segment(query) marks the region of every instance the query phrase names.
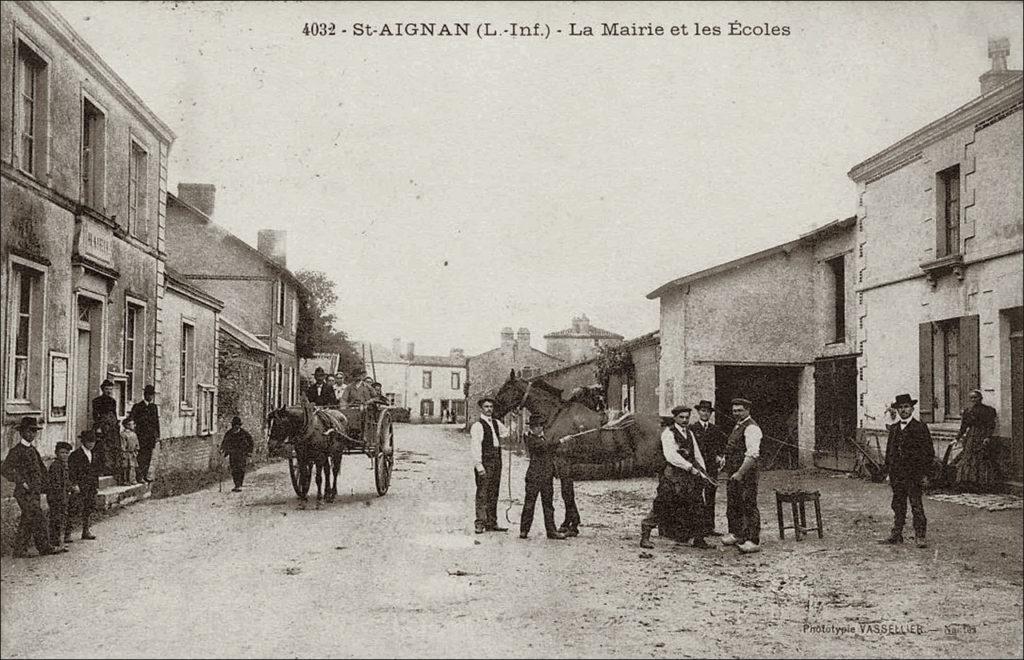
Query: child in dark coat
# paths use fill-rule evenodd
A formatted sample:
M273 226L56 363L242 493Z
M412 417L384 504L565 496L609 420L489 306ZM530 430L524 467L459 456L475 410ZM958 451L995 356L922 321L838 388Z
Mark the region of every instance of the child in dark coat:
M46 493L49 512L49 538L55 552L65 552L69 550L63 545L71 542L68 526L68 511L72 486L69 475L68 460L72 447L69 442L59 441L55 447L55 458L49 467Z
M253 452L253 441L251 435L243 429L240 417L236 416L232 420L231 428L226 432L220 448L223 454L228 457L234 484L233 492L240 492L244 480L247 457Z

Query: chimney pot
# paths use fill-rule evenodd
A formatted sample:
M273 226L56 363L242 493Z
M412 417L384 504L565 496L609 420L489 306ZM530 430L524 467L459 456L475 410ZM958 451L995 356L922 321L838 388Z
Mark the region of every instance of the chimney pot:
M400 338L392 338L392 352L395 357L401 357L402 354L401 349L401 342Z
M258 233L258 251L282 267L286 267L286 243L287 231L281 230L261 229Z
M415 354L414 349L414 342L408 342L407 347L406 358L410 360L414 358Z
M982 96L1002 86L1008 82L1015 79L1020 75L1020 71L1011 71L1007 69L1006 59L1010 52L1009 38L988 40L988 55L992 61L991 69L982 74L979 78Z
M212 218L215 208L216 186L212 184L198 183L179 183L177 189L177 197L187 204L199 210L207 216Z

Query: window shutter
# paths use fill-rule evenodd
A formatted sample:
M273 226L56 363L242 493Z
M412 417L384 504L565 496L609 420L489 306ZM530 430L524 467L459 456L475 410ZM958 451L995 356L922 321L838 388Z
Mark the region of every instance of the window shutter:
M934 422L934 390L933 367L933 334L931 322L926 322L919 325L919 414L922 422Z
M979 331L979 315L961 317L959 321L960 331L959 335L960 385L961 398L965 402L968 394L971 390L980 388L979 364L980 360Z

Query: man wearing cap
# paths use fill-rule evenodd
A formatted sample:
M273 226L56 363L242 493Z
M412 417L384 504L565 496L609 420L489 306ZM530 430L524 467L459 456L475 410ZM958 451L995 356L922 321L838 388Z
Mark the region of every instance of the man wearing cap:
M68 526L68 519L70 499L72 492L68 464L69 455L73 448L69 442L60 441L55 444L55 457L48 469L48 478L46 491L49 523L49 536L51 544L55 551L66 552L65 543L72 543Z
M98 452L94 451L97 447L97 439L94 431L88 429L80 433L81 445L71 453L68 460L69 476L72 483L72 488L78 499L78 505L82 518L82 540L93 540L97 538L90 532L90 518L95 506L99 478L103 471Z
M306 395L309 402L316 406L338 405L339 402L336 394L332 386L326 382L326 374L322 367L317 367L314 372L314 377L315 381L308 389Z
M689 428L690 407L683 405L672 408L673 423L663 430L661 437L663 454L667 464L660 478L655 500L650 513L641 522L641 548L654 548L650 538L652 529L657 526L661 535L674 537L676 541L684 543L693 538L693 547L704 549L711 548L704 540L704 488L708 484L704 458L700 448Z
M101 382L101 394L92 400L92 413L93 427L100 436L97 441L97 449L103 469L103 474L114 474L116 467L116 459L120 442L120 424L117 414L117 403L113 396L114 383L108 379Z
M544 434L544 426L546 419L542 414L530 414L529 430L524 439L529 454L530 462L525 477L525 496L520 525L520 538L527 539L534 518L536 499L540 494L545 528L548 539L564 540L566 535L558 531L555 525L555 517L553 501L554 451L562 443L563 439L547 439Z
M21 512L14 542L13 553L15 557L27 557L28 542L32 539L39 555L53 554L53 550L49 538L49 532L40 502L40 496L44 492L47 482L47 470L37 449L33 444L37 433L42 427L41 420L31 416L21 418L18 428L19 442L10 449L0 469L2 476L15 484L14 496Z
M242 422L239 416L233 416L231 423L231 427L225 434L220 449L222 453L228 457L234 485L232 492L240 492L244 481L246 463L248 456L253 452L253 440L250 433L242 428Z
M891 507L894 513L894 524L889 537L878 542L885 544L903 543L903 529L906 520L907 500L909 499L912 512L917 547L926 549L926 520L922 499L922 492L925 480L934 458L934 451L929 429L926 425L913 417L913 411L917 401L908 394L899 394L888 410L890 418L888 439L885 455L885 464L888 469L892 496Z
M690 425L690 429L694 436L701 453L707 464L707 471L709 475L718 475L725 461L725 453L726 437L719 427L709 420L714 410L711 402L707 400L701 400L695 408L699 419ZM715 515L717 487L710 484L705 484L705 490L706 500L704 508L704 520L705 534L709 536L721 536L722 534L715 530Z
M160 421L158 407L155 403L155 387L151 384L147 384L144 389L144 399L133 406L131 416L136 422L136 431L139 441L138 468L138 481L150 482L149 475L153 452L160 437Z
M480 418L470 426L470 452L474 469L476 484L475 513L475 532L479 534L488 531L504 532L508 529L497 525L497 503L499 494L502 462L500 444L500 440L508 437L508 430L502 422L493 417L495 399L488 397L478 400Z
M758 464L760 445L763 435L759 426L750 416L752 402L743 398L733 398L731 411L736 423L726 441L724 472L728 477L727 490L727 510L728 532L722 539L723 545L736 545L742 553L760 552L760 514L757 503L758 485Z

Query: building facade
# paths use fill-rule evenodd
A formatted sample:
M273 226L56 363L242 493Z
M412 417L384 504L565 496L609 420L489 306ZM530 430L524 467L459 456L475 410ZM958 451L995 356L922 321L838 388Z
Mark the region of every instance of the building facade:
M0 11L0 103L5 109L0 127L0 333L0 390L4 399L0 414L4 453L11 443L11 427L26 413L43 417L46 423L37 444L43 456L51 456L56 441L72 441L91 423L89 406L103 380L112 379L122 415L149 382L156 385L160 402L165 396L160 364L160 311L165 244L164 227L167 156L175 135L83 40L51 6L45 3L5 2Z
M1022 481L1021 417L1021 356L1024 223L1022 216L1022 72L1005 70L1008 43L992 42L990 47L993 69L981 77L981 95L855 166L848 174L858 185L856 315L861 326L857 415L866 435L879 437L884 447L884 410L897 392L909 392L919 400L919 414L937 439L948 441L957 432L970 389L981 389L986 402L999 411L999 444L1006 474ZM935 450L941 457L945 443L939 441Z
M565 361L532 347L530 332L527 328L520 328L515 334L511 327L506 327L501 331L499 347L475 356L469 357L467 361L467 377L468 385L465 389L469 422L477 416L476 402L482 395L495 392L507 379L513 369L519 377L529 378L565 366Z
M588 317L584 314L578 317L574 317L569 328L544 335L547 353L554 356L567 363L571 363L588 360L597 356L600 348L604 346L614 346L622 343L624 336L591 325Z
M167 215L168 263L191 285L224 302L223 316L233 325L251 334L268 347L272 354L267 365L268 378L262 390L267 407L276 408L299 401L299 362L295 345L299 310L298 293L301 285L286 267L285 232L264 230L259 233L259 248L254 248L213 222L216 189L210 184L178 184L178 195L168 194Z
M811 464L816 449L815 411L849 410L856 405L856 386L844 370L846 389L816 391L816 373L832 367L831 361L844 360L848 366L855 357L854 301L851 295L854 217L835 221L787 243L674 280L647 295L660 301L661 317L659 375L660 414L666 416L676 404L695 406L702 398L714 402L716 424L731 429L730 400L740 395L753 401L753 414L769 439L762 452L765 466L794 467ZM845 415L845 426L818 440L832 449L856 434L850 414Z

